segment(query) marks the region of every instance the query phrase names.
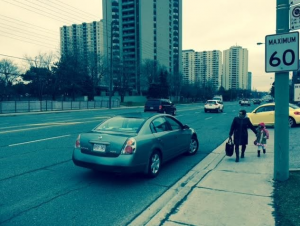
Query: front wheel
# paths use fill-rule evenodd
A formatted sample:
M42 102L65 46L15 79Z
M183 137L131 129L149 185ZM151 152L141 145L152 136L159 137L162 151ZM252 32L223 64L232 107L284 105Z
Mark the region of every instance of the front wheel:
M189 149L187 153L189 155L194 155L198 150L199 144L198 140L194 135L191 139Z
M160 170L161 162L161 156L159 152L158 151L154 151L151 155L149 159L148 169L147 174L148 177L153 178L157 176Z

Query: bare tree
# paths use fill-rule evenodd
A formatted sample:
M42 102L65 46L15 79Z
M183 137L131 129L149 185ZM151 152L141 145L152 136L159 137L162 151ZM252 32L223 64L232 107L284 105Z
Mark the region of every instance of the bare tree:
M32 91L37 93L35 94L39 97L40 101L45 93L46 92L51 92L50 90L56 87L56 81L52 76L52 71L51 73L52 68L54 65L54 60L58 58L52 53L46 54L48 53L40 53L35 57L33 58L25 55L24 59L25 58L30 68L24 75L24 79L31 82L32 90Z
M0 78L4 83L4 84L6 87L13 84L15 82L16 82L19 76L19 70L16 64L14 64L11 60L7 59L4 59L0 61Z
M140 82L141 90L148 90L151 84L159 83L159 74L162 69L159 63L156 61L149 59L144 60L144 61L141 66L141 71Z

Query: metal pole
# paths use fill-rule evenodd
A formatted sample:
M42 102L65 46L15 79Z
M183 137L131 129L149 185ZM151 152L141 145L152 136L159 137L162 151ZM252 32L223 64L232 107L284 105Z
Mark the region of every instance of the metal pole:
M111 32L110 37L111 35L110 44L110 71L109 86L109 109L111 109L112 105L111 103L112 99L112 89L113 73L112 57L112 43L113 39L112 35L113 33L112 31L113 25L112 21L111 23Z
M274 143L275 147L274 154L274 180L281 181L286 181L289 177L289 127L288 123L289 113L289 72L275 72L275 104L276 108L275 113L275 128ZM277 0L276 19L276 34L287 33L289 32L289 0Z

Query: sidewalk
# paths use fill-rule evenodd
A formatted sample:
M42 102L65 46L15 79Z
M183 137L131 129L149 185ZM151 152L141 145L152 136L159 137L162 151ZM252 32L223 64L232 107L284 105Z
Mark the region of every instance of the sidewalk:
M270 138L267 145L267 153L259 158L257 156L257 148L253 144L255 138L253 133L249 129L249 144L246 150L244 159L240 159L239 163L235 163L235 154L231 157L225 156L225 142L222 144L197 165L184 177L163 195L129 225L172 226L192 225L203 226L275 226L275 220L272 214L274 212L272 195L273 191L273 172L274 150L274 130L270 128Z

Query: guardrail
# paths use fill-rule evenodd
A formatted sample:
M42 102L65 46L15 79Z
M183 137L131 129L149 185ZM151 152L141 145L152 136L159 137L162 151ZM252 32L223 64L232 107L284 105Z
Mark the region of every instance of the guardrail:
M44 101L0 101L0 114L14 113L35 112L56 111L71 110L90 109L105 108L109 108L109 100L93 101L56 101L46 100ZM120 102L117 100L112 100L111 107L120 107Z

